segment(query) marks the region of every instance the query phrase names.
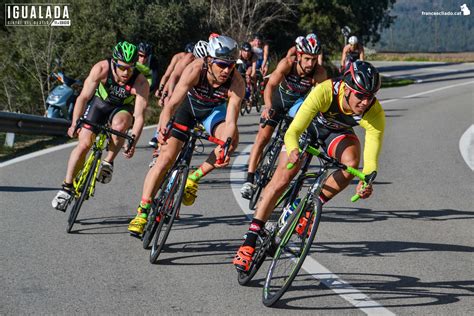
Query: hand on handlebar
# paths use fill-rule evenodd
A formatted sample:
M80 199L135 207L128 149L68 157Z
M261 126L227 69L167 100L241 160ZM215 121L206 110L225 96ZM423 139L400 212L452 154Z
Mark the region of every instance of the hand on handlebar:
M129 140L127 137L126 142L126 143L123 147L124 151L123 155L128 159L132 158L135 152L136 143L135 139L135 135L131 135L131 137Z
M270 107L272 106L265 106L262 112L262 113L261 117L267 120L271 119L274 113L274 110Z
M371 184L364 185L364 183L363 181L359 181L358 186L357 184L356 192L359 196L360 198L365 199L369 197L370 197L373 192L373 188Z

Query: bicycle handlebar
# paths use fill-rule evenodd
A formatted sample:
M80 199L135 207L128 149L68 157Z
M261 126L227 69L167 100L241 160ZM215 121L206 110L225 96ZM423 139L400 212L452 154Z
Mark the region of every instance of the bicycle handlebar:
M75 129L73 134L75 134L80 127L84 125L88 125L105 132L105 133L109 133L123 138L127 140L128 144L127 148L124 153L128 153L132 147L135 141L135 139L134 135L131 136L127 134L113 129L107 126L101 125L98 124L90 121L84 118L79 118L77 121Z
M170 120L166 126L167 133L163 136L165 141L171 136L171 132L172 128L174 128L183 132L191 134L199 138L202 138L222 147L222 151L221 152L220 157L218 157L216 161L218 164L222 164L224 162L225 158L228 154L229 149L232 142L232 138L228 137L226 141L224 141L206 133L201 130L192 130L187 126L181 124L175 123L175 117L173 116Z
M328 155L314 147L307 144L303 150L300 149L300 155L299 159L301 159L301 156L306 152L314 156L316 156L328 162L333 164L337 167L344 170L350 174L358 178L364 182L363 189L367 186L372 184L376 177L377 173L378 172L374 171L367 175L360 171L354 168L345 165L341 163L336 159L328 156ZM350 198L352 202L357 202L360 198L360 194L356 194ZM294 163L287 163L287 169L289 170L294 167Z
M268 123L269 119L267 120L265 120L261 125L260 123L261 127L261 128L265 128ZM269 116L272 117L275 111L272 107L268 112Z

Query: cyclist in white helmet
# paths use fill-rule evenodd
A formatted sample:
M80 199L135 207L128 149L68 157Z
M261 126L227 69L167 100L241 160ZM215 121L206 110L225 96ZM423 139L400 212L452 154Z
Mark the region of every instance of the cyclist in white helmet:
M364 61L365 59L364 47L363 46L358 40L359 39L355 36L351 36L348 41L348 43L344 48L342 53L340 65L341 65L341 73L344 73L344 71L349 65L349 63L351 63L357 60L359 60Z
M241 103L245 92L245 83L241 76L235 69L239 51L237 43L229 37L222 35L209 39L208 56L204 58L198 58L185 68L179 81L174 90L171 98L163 109L160 119L161 123L159 141L161 145L161 151L154 166L150 169L145 179L141 199L136 216L131 222L128 228L130 232L138 235L142 234L147 221L147 215L151 207L151 202L168 170L180 152L184 143L189 136L176 129L172 129L170 138L165 142L162 136L166 134L166 124L173 115L176 123L193 128L197 123L201 123L210 134L220 139L232 138L232 143L227 155L222 163L218 162L218 158L222 149L219 145L211 153L205 162L196 170L189 174L183 198L183 205L192 205L196 197L198 182L204 175L216 168L222 168L229 164L231 154L237 146L238 142L237 120Z
M295 41L295 45L290 48L287 53L287 57L295 56L297 52L297 46L302 40L306 38L306 39L313 38L317 41L319 41L316 34L312 33L311 33L306 36L307 37L302 36L298 36ZM322 47L318 55L318 65L321 66L323 65L323 56Z

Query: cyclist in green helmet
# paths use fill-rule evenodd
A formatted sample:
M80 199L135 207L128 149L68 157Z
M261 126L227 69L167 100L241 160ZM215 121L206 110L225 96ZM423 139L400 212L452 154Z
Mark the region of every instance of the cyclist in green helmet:
M135 65L138 58L138 48L134 45L125 41L119 43L114 47L112 57L98 62L92 68L85 82L81 93L76 100L72 122L67 134L71 137L75 137L76 121L82 116L89 121L100 125L109 123L112 129L124 132L131 128L135 142L128 152L124 154L126 158L131 158L134 154L135 145L141 134L144 123L144 113L147 105L149 93L149 84L145 77L137 70ZM94 142L96 131L90 126L85 125L76 132L79 139L78 144L73 150L68 161L66 175L61 189L56 195L52 202L52 206L64 212L69 200L73 197L73 178L84 162L85 156ZM108 145L109 150L106 156L102 161L97 179L104 184L111 181L113 169L113 162L124 143L124 139L112 135L112 142Z

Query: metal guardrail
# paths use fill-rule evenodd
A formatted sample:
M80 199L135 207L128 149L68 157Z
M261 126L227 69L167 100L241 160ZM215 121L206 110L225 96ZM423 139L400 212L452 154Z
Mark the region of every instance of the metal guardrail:
M45 117L35 115L21 114L9 112L0 112L0 132L6 132L22 134L39 135L66 136L71 123L64 119L47 118Z

